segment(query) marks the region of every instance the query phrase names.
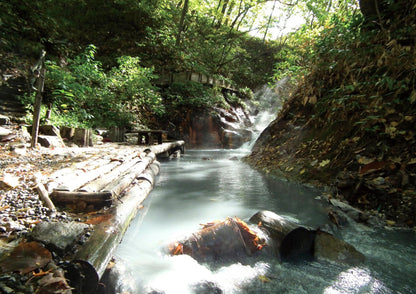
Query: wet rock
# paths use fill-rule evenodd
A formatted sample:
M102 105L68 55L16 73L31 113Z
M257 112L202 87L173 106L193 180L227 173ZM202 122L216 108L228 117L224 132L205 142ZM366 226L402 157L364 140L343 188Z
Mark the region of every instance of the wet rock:
M336 199L330 199L329 201L333 206L337 208L343 212L349 217L355 221L358 222L366 222L368 219L368 215L362 211L356 208L355 208L348 204L344 202L340 201Z
M327 261L346 264L351 265L356 265L360 264L365 261L365 256L354 248L352 245L342 240L336 238L332 235L325 232L317 231L314 244L314 257L319 261Z
M32 238L49 246L56 250L64 253L72 249L77 243L85 233L89 227L89 225L83 223L73 222L64 223L60 222L42 222L37 225L33 230L30 235Z
M224 292L213 282L209 281L206 281L202 282L193 286L192 289L193 293L198 294L221 294Z

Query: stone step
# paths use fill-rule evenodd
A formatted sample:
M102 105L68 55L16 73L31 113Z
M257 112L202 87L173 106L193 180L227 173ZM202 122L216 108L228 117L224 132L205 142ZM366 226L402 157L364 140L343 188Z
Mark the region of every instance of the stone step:
M0 114L16 118L21 118L26 114L26 110L23 104L20 102L19 97L27 90L28 86L26 81L24 77L19 77L15 78L11 78L6 81L8 82L3 83L0 87Z

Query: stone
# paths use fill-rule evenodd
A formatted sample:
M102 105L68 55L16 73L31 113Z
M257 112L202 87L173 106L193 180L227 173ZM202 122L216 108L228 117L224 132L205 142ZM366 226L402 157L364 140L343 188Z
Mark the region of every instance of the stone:
M59 128L53 125L41 125L39 128L39 133L45 135L61 137Z
M60 222L42 222L35 226L33 230L30 235L33 239L43 243L48 246L63 253L70 251L77 243L86 232L89 228L89 225L83 223L75 222L70 222L66 223Z
M329 201L333 206L337 208L343 212L352 219L357 222L364 222L368 220L368 215L366 214L362 211L356 208L355 208L348 204L344 202L340 201L336 199L330 199Z
M0 113L0 125L9 125L10 123L10 118L8 116L2 115Z
M314 257L319 261L327 261L344 264L355 266L360 264L365 261L365 256L354 248L351 244L339 239L328 233L320 231L317 231L314 244Z
M41 146L49 148L64 148L65 146L64 142L63 141L60 137L55 136L39 135L38 138L38 142Z
M1 139L6 136L11 134L11 131L8 129L1 127L0 128L0 139Z
M4 173L2 177L0 177L0 188L3 189L7 189L16 188L18 185L19 187L19 179L15 176L11 174L7 173Z

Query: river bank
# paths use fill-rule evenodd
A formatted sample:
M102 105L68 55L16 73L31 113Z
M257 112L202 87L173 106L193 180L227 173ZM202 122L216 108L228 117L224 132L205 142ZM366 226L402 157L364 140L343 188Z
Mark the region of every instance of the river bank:
M178 147L182 149L183 141L147 146L131 145L112 143L82 148L77 147L49 148L40 147L33 149L29 148L21 132L14 131L14 137L5 139L0 146L0 162L2 171L0 197L0 216L1 220L0 233L0 289L2 293L32 293L36 292L53 293L58 290L62 293L96 293L99 280L102 276L112 256L112 252L117 246L134 216L143 208L143 202L152 189L158 170L155 158L156 154L161 154ZM107 176L102 167L108 171L127 170L118 177L114 176L117 184L110 193L104 193L111 197L99 205L86 198L78 198L84 192L78 192L72 195L76 200L68 203L49 203L44 199L52 193L40 193L39 188L55 182L68 185L73 188L84 182L91 184L94 178ZM65 183L58 181L66 177Z

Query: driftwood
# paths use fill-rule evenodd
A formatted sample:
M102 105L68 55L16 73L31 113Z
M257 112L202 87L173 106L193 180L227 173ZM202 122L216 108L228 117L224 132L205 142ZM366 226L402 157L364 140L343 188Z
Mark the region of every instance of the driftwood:
M54 204L51 200L49 196L49 194L46 189L42 183L37 183L39 184L35 188L40 197L40 198L44 204L48 207L51 212L56 212L56 209Z

